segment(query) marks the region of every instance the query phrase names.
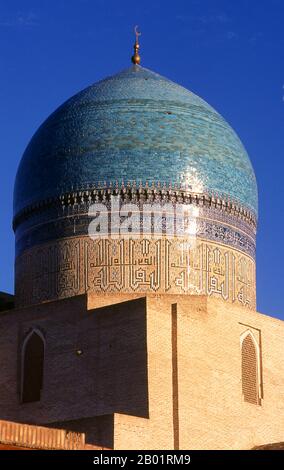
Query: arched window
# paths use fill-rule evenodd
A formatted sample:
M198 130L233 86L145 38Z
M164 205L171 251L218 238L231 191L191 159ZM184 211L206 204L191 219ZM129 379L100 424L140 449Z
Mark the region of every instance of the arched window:
M40 332L33 330L28 336L23 344L22 355L22 394L21 398L23 403L34 402L40 400L43 381L44 352L44 340Z
M242 340L241 346L242 366L242 391L245 401L254 404L260 404L259 383L260 383L259 362L259 349L257 344L251 332L247 332L244 336Z

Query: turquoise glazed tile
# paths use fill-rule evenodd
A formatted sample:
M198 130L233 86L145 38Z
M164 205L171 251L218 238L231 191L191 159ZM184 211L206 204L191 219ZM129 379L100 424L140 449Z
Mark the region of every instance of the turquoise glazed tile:
M14 196L14 212L16 216L26 206L79 189L86 189L102 182L157 182L186 185L196 192L218 193L224 197L235 200L257 214L257 188L254 172L245 149L230 125L206 102L191 92L151 71L136 65L114 76L98 82L77 94L61 106L44 122L33 137L24 154L17 173Z

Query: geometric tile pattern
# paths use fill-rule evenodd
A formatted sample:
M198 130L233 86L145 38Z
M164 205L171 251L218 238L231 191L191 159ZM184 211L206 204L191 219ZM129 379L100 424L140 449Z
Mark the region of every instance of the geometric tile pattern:
M93 240L86 236L59 240L27 250L16 260L16 294L18 305L21 306L78 295L87 292L108 293L112 292L135 293L201 294L215 297L255 309L255 262L251 257L223 245L202 240L170 239L163 237L154 240L140 239L109 239Z

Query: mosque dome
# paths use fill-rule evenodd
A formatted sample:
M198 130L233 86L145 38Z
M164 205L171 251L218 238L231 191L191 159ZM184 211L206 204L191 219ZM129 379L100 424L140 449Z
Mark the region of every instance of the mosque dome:
M188 90L157 74L138 65L133 65L128 69L94 84L72 97L62 105L45 121L34 135L23 156L17 174L14 196L14 216L18 215L23 209L75 190L85 190L99 185L134 182L143 184L157 182L186 187L197 193L215 194L226 200L232 200L256 214L257 210L257 190L255 176L248 156L237 135L226 121L206 102Z
M134 65L126 70L92 85L65 102L43 123L31 140L19 165L14 192L14 226L16 242L15 285L17 306L24 306L85 294L99 296L123 295L124 299L143 294L172 294L213 296L229 302L255 309L255 249L257 214L257 189L255 175L248 156L237 135L223 117L203 100L184 88L139 65L138 43L135 43ZM104 236L92 237L89 230L100 211L108 213ZM128 226L128 238L120 225L129 223L129 214L135 215L138 224ZM166 232L166 217L171 218L173 234ZM153 212L158 206L161 212L155 221ZM118 236L114 238L111 225L114 221ZM148 216L149 222L145 231L143 225ZM180 213L184 214L184 222L180 222ZM162 221L159 230L156 221Z

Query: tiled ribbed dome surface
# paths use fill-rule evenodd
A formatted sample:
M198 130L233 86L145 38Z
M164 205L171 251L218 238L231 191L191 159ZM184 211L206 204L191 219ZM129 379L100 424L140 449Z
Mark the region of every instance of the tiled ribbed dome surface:
M215 193L234 200L257 213L257 190L255 177L248 155L236 134L224 119L203 100L184 88L140 66L133 66L123 72L94 84L71 98L54 112L40 127L29 144L20 163L15 184L14 203L15 215L28 205L78 189L86 189L101 182L156 182L189 185L193 191Z

